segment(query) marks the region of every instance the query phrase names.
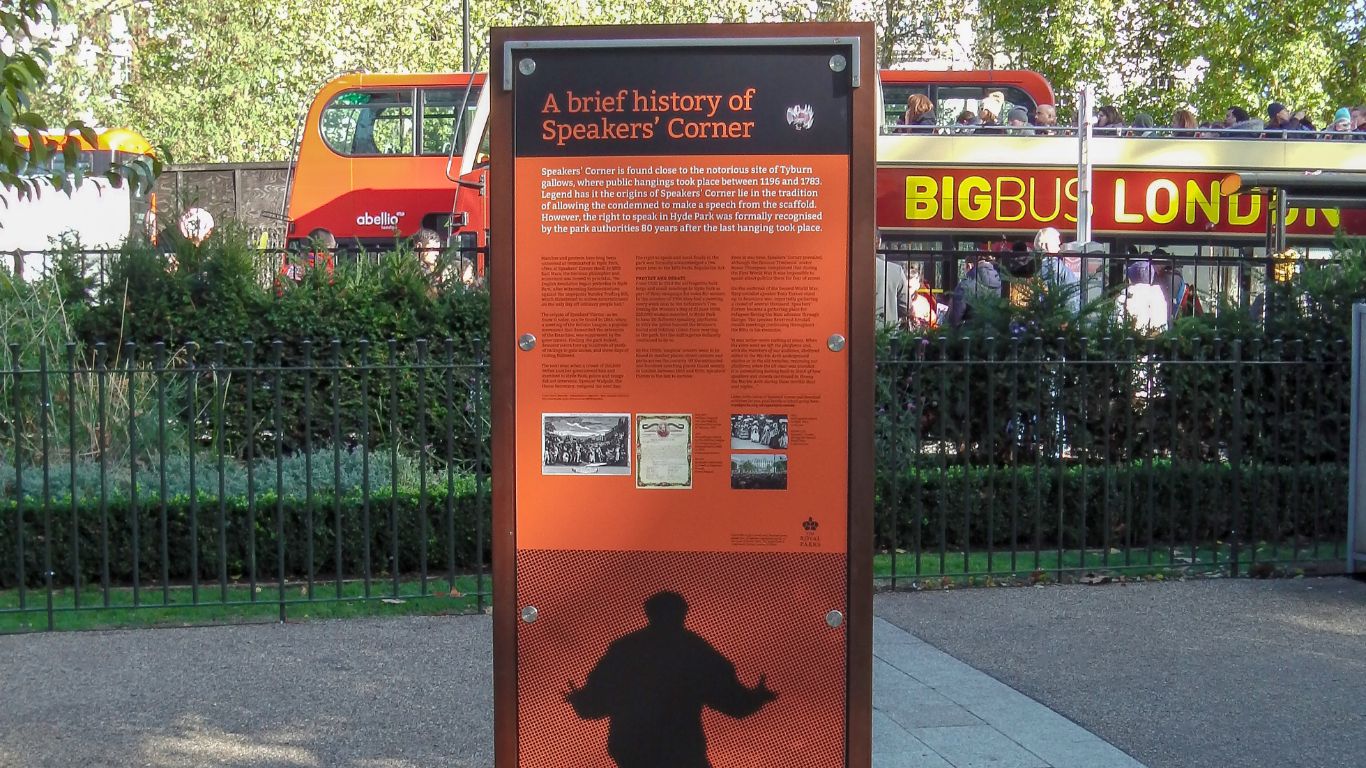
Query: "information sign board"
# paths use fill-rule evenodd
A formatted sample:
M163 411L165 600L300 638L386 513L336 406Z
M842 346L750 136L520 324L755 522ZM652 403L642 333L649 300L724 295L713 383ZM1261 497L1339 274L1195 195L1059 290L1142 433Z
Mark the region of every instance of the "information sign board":
M867 766L870 694L871 426L874 83L868 25L500 29L493 35L493 220L496 738L498 766Z

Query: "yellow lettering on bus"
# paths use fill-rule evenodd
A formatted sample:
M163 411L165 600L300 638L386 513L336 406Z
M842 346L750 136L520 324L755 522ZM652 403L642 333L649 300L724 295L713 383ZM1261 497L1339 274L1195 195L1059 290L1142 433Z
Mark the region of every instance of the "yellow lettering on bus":
M1061 209L1061 179L1052 179L1052 198L1055 204L1053 210L1046 215L1034 205L1039 201L1038 179L1032 176L1029 180L1028 202L1029 200L1029 217L1035 221L1048 222L1055 220Z
M1205 190L1198 181L1192 179L1187 181L1187 199L1185 207L1185 223L1192 226L1197 222L1196 213L1197 206L1203 215L1202 223L1219 224L1221 220L1219 180L1213 180L1209 182L1209 195L1205 196Z
M1231 225L1243 226L1255 223L1261 213L1261 197L1257 195L1240 195L1236 194L1228 196L1228 221ZM1245 215L1239 212L1240 203L1244 198L1250 201L1250 211Z
M1114 196L1115 204L1115 219L1116 223L1138 224L1143 222L1143 215L1136 213L1129 213L1126 209L1126 181L1122 178L1115 179L1115 192Z
M1299 208L1292 207L1287 210L1286 223L1287 227L1297 221L1301 212ZM1276 213L1275 211L1268 211L1274 220ZM1312 226L1312 222L1310 222L1308 226Z
M936 197L938 190L938 186L933 178L927 176L911 175L906 177L906 220L911 221L921 221L931 219L937 215L939 207Z
M995 218L999 221L1018 221L1022 219L1026 211L1026 206L1024 201L1025 185L1023 179L1012 176L1002 176L997 179L996 192ZM1015 213L1011 215L1004 212L1002 205L1006 202L1015 203ZM1016 187L1016 191L1012 195L1005 192L1008 184Z
M942 176L941 193L942 204L940 208L941 212L941 219L946 222L952 220L954 213L954 189L955 179L951 176Z
M970 221L982 221L991 213L991 185L985 178L978 176L970 176L960 182L957 194L958 205L959 211L964 218Z
M1320 209L1326 224L1336 230L1340 225L1340 209Z
M1078 202L1079 198L1079 180L1075 177L1068 180L1064 190L1064 196L1074 204ZM1064 212L1064 218L1069 222L1077 222L1076 214ZM1089 212L1094 213L1094 206L1088 206ZM1077 209L1075 204L1072 211Z
M1148 185L1145 197L1145 211L1148 218L1156 224L1166 224L1172 222L1177 216L1179 211L1178 198L1178 190L1176 184L1169 179L1159 178ZM1166 192L1166 209L1159 209L1159 192Z

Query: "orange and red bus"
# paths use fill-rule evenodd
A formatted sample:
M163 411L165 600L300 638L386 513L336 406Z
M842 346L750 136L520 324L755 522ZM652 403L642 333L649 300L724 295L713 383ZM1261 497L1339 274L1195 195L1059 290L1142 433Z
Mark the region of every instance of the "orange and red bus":
M441 74L348 74L332 80L317 93L307 113L296 155L286 203L287 244L302 245L313 234L327 231L342 245L392 245L396 237L410 237L420 228L434 229L444 237L465 234L483 244L486 236L484 130L487 112L480 113L485 74L445 73ZM889 70L880 74L886 122L895 124L912 93L923 93L940 105L938 113L950 119L963 109L975 110L984 97L998 91L1007 107L1053 103L1053 91L1043 76L1023 70L961 71Z
M391 245L397 237L409 237L425 226L444 235L471 232L482 242L487 223L484 199L486 149L477 146L485 119L479 116L484 74L446 73L442 74L348 74L332 80L316 95L305 119L286 199L287 244L300 244L319 231L331 233L341 245ZM466 147L464 141L474 135L476 146Z

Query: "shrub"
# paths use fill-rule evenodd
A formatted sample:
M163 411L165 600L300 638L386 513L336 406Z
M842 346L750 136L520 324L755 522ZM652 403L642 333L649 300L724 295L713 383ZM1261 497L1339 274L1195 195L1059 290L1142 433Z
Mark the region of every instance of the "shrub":
M4 501L0 501L0 552L6 552L0 572L0 588L15 588L21 575L30 586L41 584L46 548L50 541L55 583L72 585L77 574L83 584L99 584L105 576L106 550L110 584L132 584L135 567L142 585L160 580L163 570L172 581L185 582L196 572L201 580L272 580L282 573L289 579L340 573L346 577L415 572L424 566L430 571L467 570L478 564L481 524L489 515L488 490L472 476L444 470L421 471L421 463L407 456L394 463L385 454L370 457L368 476L361 454L340 452L252 464L228 463L220 476L214 461L200 461L191 475L186 457L167 459L167 473L135 466L107 468L102 483L98 466L78 465L75 499L67 473L53 471L44 495L40 468L25 469L22 497L16 491L12 466L6 474ZM490 525L482 524L482 551L487 559ZM21 531L24 544L22 562L18 558ZM333 475L334 457L342 470Z

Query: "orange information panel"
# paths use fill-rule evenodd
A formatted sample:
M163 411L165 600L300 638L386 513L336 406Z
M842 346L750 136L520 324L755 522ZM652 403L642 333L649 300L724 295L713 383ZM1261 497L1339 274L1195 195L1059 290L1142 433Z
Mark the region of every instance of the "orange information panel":
M532 768L675 768L867 765L869 526L871 336L872 81L860 90L872 32L861 25L694 28L499 30L494 35L494 162L495 502L497 763Z

